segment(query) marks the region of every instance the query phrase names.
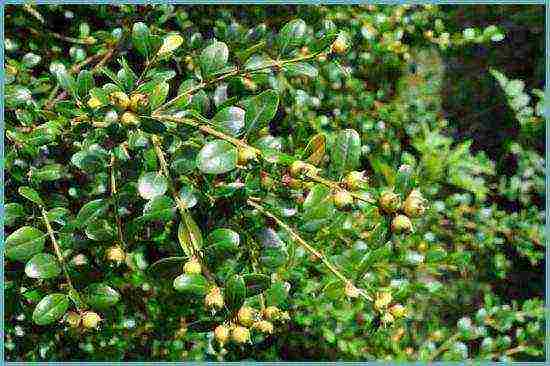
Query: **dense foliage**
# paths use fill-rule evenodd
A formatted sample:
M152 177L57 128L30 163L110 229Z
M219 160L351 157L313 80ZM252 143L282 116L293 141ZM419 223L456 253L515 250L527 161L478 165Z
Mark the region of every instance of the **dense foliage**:
M467 7L409 6L97 6L24 5L6 7L5 72L5 343L7 360L378 360L544 360L544 133L542 72L509 69L521 56L502 58L511 47L529 56L532 69L543 65L543 8L506 6ZM514 47L514 33L528 32L521 47Z

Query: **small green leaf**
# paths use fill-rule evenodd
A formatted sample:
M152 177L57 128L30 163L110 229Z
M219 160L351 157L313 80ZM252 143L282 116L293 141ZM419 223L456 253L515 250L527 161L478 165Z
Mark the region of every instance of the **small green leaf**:
M44 203L37 192L33 189L29 187L25 186L21 186L18 190L18 193L25 198L36 204L40 206L44 206Z
M132 43L139 53L141 54L148 60L151 53L151 39L150 41L151 34L146 24L140 22L133 24L132 33Z
M302 159L306 159L307 162L314 165L318 165L322 162L325 155L326 147L326 136L323 134L316 134L311 138L303 152Z
M198 274L182 274L173 280L173 284L174 288L178 291L189 294L200 296L204 296L207 291L208 282L202 275Z
M85 292L86 296L87 303L92 307L97 309L102 310L115 305L119 301L121 297L118 291L107 285L102 283L95 283L88 286Z
M233 170L237 164L237 149L231 144L222 140L215 140L204 145L197 156L197 166L203 173L210 174L222 174Z
M333 170L337 175L341 175L351 170L358 168L360 163L361 147L361 140L359 135L354 129L347 129L339 132L337 136L332 149L331 166Z
M198 200L194 188L188 185L183 185L179 193L179 197L185 208L191 208L193 207L197 204Z
M181 273L184 263L189 259L186 257L168 257L160 260L154 263L147 269L147 273L153 277L159 280L169 279L171 281Z
M201 52L199 59L199 63L202 71L203 78L206 78L214 74L224 67L228 61L229 51L227 45L223 42L213 41L215 42L208 46Z
M104 219L93 220L93 221L89 222L85 229L85 233L88 238L92 240L99 241L110 241L114 239L116 235L115 226L108 221Z
M316 78L318 74L317 68L308 63L304 62L300 62L296 63L292 63L284 66L285 71L292 76L306 76L312 78Z
M223 109L216 113L216 114L212 120L212 122L215 126L219 126L220 131L233 136L238 136L242 131L244 127L245 123L245 111L238 107L231 106Z
M42 253L38 253L31 258L27 263L25 267L25 272L29 278L34 278L45 279L54 278L58 276L61 272L61 268L55 256L50 254Z
M94 88L95 84L95 83L92 72L91 72L87 70L82 70L79 74L76 82L78 95L82 98L86 97L92 88Z
M68 72L65 68L59 68L55 73L59 86L69 92L70 94L76 98L77 98L77 85L75 80Z
M191 256L202 248L203 241L202 234L198 226L189 213L185 212L186 213L182 213L182 220L179 225L178 230L178 238L181 246L187 256Z
M168 95L169 91L169 85L168 83L163 81L163 82L158 83L153 90L149 98L149 102L151 110L154 110L160 106L164 103Z
M18 203L9 203L5 205L5 211L4 224L7 226L11 226L16 222L18 218L22 217L25 215L25 211L24 206Z
M277 111L279 102L279 96L277 92L271 89L272 90L267 90L258 95L242 101L241 103L246 110L245 119L246 135L256 132L267 126L274 117Z
M38 303L33 312L32 318L34 322L38 325L45 325L50 324L56 321L62 317L68 309L69 303L69 299L67 295L59 293L54 293L46 296Z
M301 45L304 39L305 34L306 30L306 24L303 20L299 19L295 19L287 23L281 30L277 38L281 53L285 53L289 47L297 46Z
M98 199L89 202L82 206L77 215L75 225L79 228L85 227L90 223L103 215L107 212L109 205L108 201L104 199Z
M166 192L168 187L168 183L165 177L159 172L149 172L141 175L138 181L138 190L141 197L147 200L150 200L158 196L162 195Z
M162 195L163 196L158 196L148 201L145 205L143 211L143 215L139 218L140 222L146 222L158 220L161 221L167 221L173 218L175 212L175 208L173 200L169 197Z
M226 282L225 291L225 301L226 305L231 312L235 311L239 309L243 305L246 295L246 287L244 279L241 275L235 274Z
M163 43L157 54L160 56L168 53L173 51L181 46L184 40L183 39L180 35L176 34L169 34L163 39Z
M256 274L248 274L243 276L246 288L246 297L254 296L263 292L269 288L271 284L271 278L267 275L255 273Z
M240 241L239 234L232 230L224 228L220 228L213 231L209 234L207 239L210 244L216 251L225 252L234 252L238 249Z
M63 176L63 165L59 164L50 164L45 166L44 166L39 169L31 169L31 180L35 182L50 181L60 180Z
M25 226L20 228L8 236L5 241L5 254L8 259L24 262L43 250L45 242L45 234L36 228L28 226Z

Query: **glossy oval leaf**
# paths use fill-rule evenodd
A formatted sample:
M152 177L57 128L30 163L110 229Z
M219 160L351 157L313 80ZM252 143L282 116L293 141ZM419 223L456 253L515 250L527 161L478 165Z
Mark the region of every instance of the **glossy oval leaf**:
M230 106L223 109L216 113L211 122L223 132L230 135L234 136L238 136L243 130L245 123L245 111L238 107Z
M118 291L107 285L103 283L95 283L88 286L85 291L87 303L92 307L101 310L115 305L119 301L121 297Z
M69 299L67 295L59 293L54 293L46 296L38 303L33 312L32 318L34 322L38 325L45 325L50 324L56 321L62 317L68 309L69 303Z
M162 196L166 192L168 187L168 183L165 177L160 173L152 172L142 174L138 181L138 190L141 197L147 200L150 200L158 196Z
M225 291L225 301L226 305L230 311L235 311L239 309L243 304L246 297L246 286L243 278L241 275L235 274L226 282Z
M80 210L77 215L75 225L80 228L86 226L98 218L102 216L107 212L109 205L108 201L104 199L96 199L98 200L91 201L85 204Z
M359 135L354 129L346 129L339 132L334 143L332 151L331 167L336 174L340 175L344 173L358 168L360 163L361 149L361 140Z
M43 250L46 238L43 232L33 227L25 226L20 228L8 236L5 241L5 254L7 259L18 261L26 261Z
M151 52L151 43L150 39L151 35L147 25L141 22L133 24L132 33L132 43L139 53L140 53L148 59Z
M202 72L203 77L205 78L215 73L221 69L225 66L228 60L229 52L227 45L223 42L213 41L215 42L208 46L200 53L199 62Z
M267 126L274 117L277 111L279 103L279 96L276 90L267 90L253 97L242 100L241 105L246 109L245 122L246 135L252 134Z
M294 19L289 22L283 27L279 33L277 40L280 47L281 53L285 53L290 47L295 46L299 46L303 42L306 30L306 23L301 19Z
M158 280L169 280L173 281L174 278L181 274L184 263L188 260L188 257L168 257L160 260L154 263L147 269L147 273L151 276Z
M23 187L19 187L18 192L20 195L34 203L43 207L44 203L40 197L38 193L38 192L31 188L26 186L21 186Z
M189 213L186 212L182 214L182 220L179 225L178 230L178 238L181 246L187 256L191 256L202 248L203 241L202 234L198 226Z
M216 251L227 252L232 252L237 251L239 246L240 240L239 234L232 230L224 228L220 228L213 231L209 234L207 239L209 243Z
M31 258L27 263L25 267L25 272L28 277L32 278L43 279L54 278L58 276L61 272L61 268L56 257L50 254L44 253L38 253Z
M237 149L231 144L222 140L216 140L208 143L201 149L196 158L197 166L203 173L210 174L222 174L231 171L236 167L237 161Z
M271 285L271 279L268 275L260 274L254 273L256 274L248 274L243 276L246 288L246 297L253 296L259 294L268 289Z
M205 277L199 274L182 274L173 280L173 284L174 288L178 291L188 294L194 294L192 295L202 296L206 294L207 290L208 283Z

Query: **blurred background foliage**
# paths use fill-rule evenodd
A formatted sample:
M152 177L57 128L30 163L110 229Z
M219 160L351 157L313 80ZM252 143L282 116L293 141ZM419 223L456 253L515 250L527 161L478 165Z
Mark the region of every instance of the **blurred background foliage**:
M275 271L279 282L267 292L267 301L288 311L292 320L261 342L223 354L213 350L211 334L188 331L183 320L194 312L183 300L152 284L142 270L160 256L154 249L144 247L128 271L98 262L79 273L83 276L110 278L125 300L103 315L107 318L98 332L81 332L56 325L41 327L31 323L32 308L47 284L36 285L23 276L17 264L7 263L5 270L5 353L8 361L55 360L376 360L457 360L470 359L535 361L544 359L544 120L542 113L544 81L544 7L535 5L355 6L107 6L45 5L31 8L8 6L5 11L6 95L6 133L14 133L16 125L32 126L32 115L17 107L19 98L28 98L22 86L39 102L52 101L51 61L76 65L105 50L107 36L115 29L129 30L136 21L148 24L152 32L162 35L174 30L183 35L189 54L180 54L173 66L179 71L173 82L177 85L195 69L195 51L212 38L225 42L232 51L250 48L249 28L262 37L276 32L291 19L300 18L307 23L309 36L330 25L342 30L351 45L344 57L320 59L314 78L287 73L268 79L260 74L239 85L228 84L229 95L263 90L267 84L280 91L280 106L269 130L288 152L302 152L312 135L352 128L361 134L361 165L372 186L395 186L398 168L405 163L417 172L418 187L431 204L411 235L392 239L392 245L400 247L398 258L367 227L356 227L348 215L327 217L316 211L308 216L320 220L313 226L307 215L294 223L313 237L348 274L376 289L387 289L406 306L408 317L384 326L367 305L338 296L331 281L302 253L292 254L293 265ZM6 234L14 230L13 222L26 214L15 189L27 171L9 137L6 141L6 204ZM224 208L214 213L202 210L195 219L209 229L225 219ZM117 48L133 66L138 62L122 45ZM159 244L166 240L158 226L151 238ZM46 158L39 149L32 165ZM84 179L90 191L98 184ZM53 124L47 131L62 135ZM99 41L87 45L87 36ZM282 241L290 241L281 231Z

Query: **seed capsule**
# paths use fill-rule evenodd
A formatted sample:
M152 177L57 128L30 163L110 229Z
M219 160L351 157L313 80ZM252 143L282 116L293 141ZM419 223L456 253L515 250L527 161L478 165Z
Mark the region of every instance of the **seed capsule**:
M407 232L411 232L413 228L411 220L407 216L403 215L399 214L401 215L398 215L392 220L391 227L392 232L397 233Z
M224 304L224 300L220 290L219 287L213 287L208 293L205 297L205 306L208 308L216 308L220 309L223 308Z
M410 217L419 217L423 215L426 209L426 201L423 197L419 190L413 190L409 195L405 201L403 207L405 214Z
M338 35L338 36L331 46L332 51L339 54L343 53L347 50L348 46L347 42L344 36L342 35Z
M125 261L126 255L124 251L121 247L117 246L113 246L113 247L108 248L106 252L106 258L107 260L112 262L121 263Z
M237 343L245 343L249 341L250 339L250 330L245 327L240 326L236 326L232 331L231 335L233 340Z
M346 296L353 298L356 298L360 296L360 290L356 287L350 282L347 282L345 288L345 292Z
M109 125L118 121L118 115L116 111L114 110L109 110L105 115L104 120L107 125Z
M227 326L223 325L219 325L215 328L214 333L214 335L217 341L223 346L228 340L230 336L230 330Z
M200 262L195 258L193 256L193 258L186 262L183 269L186 274L200 274L202 271Z
M239 323L245 326L249 327L253 324L255 316L255 312L254 309L248 306L242 306L239 310L237 315Z
M253 324L253 328L257 329L258 330L263 333L272 334L274 330L274 327L272 323L268 321L264 320L259 320L261 321L258 321Z
M298 160L296 161L295 161L291 164L290 171L291 176L296 178L297 177L306 169L308 164L302 161Z
M353 202L353 198L351 194L348 191L344 190L338 190L338 191L334 193L333 198L335 204L337 208L341 209L346 207L352 204Z
M96 329L98 325L101 320L100 316L96 313L92 311L86 311L82 316L82 324L85 328L92 329Z
M397 318L405 317L407 312L406 308L402 305L400 304L396 304L390 307L390 311L393 316Z
M401 204L401 200L399 196L395 193L391 191L384 191L380 196L379 202L381 207L385 212L390 214L395 212L400 208Z

